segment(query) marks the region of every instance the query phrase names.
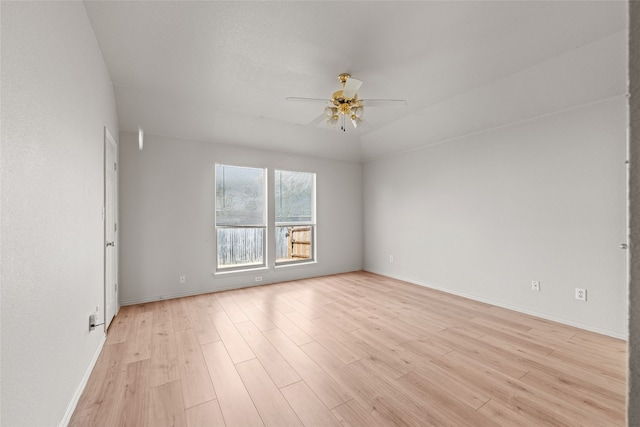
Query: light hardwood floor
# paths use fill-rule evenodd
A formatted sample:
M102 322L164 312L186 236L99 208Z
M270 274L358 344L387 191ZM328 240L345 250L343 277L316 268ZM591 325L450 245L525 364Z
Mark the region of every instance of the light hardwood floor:
M109 329L107 341L71 421L72 426L331 426L378 426L399 425L422 426L622 426L625 422L626 370L626 342L370 273L358 272L123 307Z

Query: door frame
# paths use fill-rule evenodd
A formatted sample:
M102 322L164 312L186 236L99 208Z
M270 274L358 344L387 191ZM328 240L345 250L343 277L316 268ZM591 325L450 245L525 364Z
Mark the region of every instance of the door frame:
M114 162L118 165L118 155L119 149L118 144L105 125L104 130L103 159L103 165L104 169L103 178L104 182L103 189L103 263L104 267L103 272L103 316L104 332L106 333L108 327L107 320L107 267L107 249L106 245L107 239L107 217L106 213L107 205L107 172L112 166L107 164L107 149L108 143L114 147ZM114 292L115 305L114 310L114 317L118 314L120 306L119 303L119 286L117 285L119 274L119 226L115 226L114 239L115 246L111 249L114 253L113 260L115 273L114 271L116 286ZM118 224L119 214L118 216L119 194L118 190L119 186L119 169L117 166L114 171L114 222Z

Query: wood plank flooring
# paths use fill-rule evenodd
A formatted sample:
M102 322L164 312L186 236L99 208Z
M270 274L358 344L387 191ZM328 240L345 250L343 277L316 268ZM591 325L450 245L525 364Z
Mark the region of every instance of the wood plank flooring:
M103 350L71 420L71 426L368 426L621 426L625 424L626 373L626 342L366 272L356 272L124 307L113 321Z

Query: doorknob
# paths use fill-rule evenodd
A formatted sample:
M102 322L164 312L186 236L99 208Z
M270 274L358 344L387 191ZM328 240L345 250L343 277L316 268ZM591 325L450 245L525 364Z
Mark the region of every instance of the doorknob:
M620 246L621 249L628 249L628 244L626 243L622 243Z
M106 242L106 247L112 246L115 247L115 242Z

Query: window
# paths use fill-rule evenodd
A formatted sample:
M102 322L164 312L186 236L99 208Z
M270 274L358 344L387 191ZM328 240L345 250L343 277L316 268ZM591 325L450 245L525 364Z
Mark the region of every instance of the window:
M240 167L216 164L216 210L217 270L236 269L265 266L266 224L266 169Z
M280 265L314 260L315 212L315 174L309 173L275 170L275 220L276 242L276 265Z

